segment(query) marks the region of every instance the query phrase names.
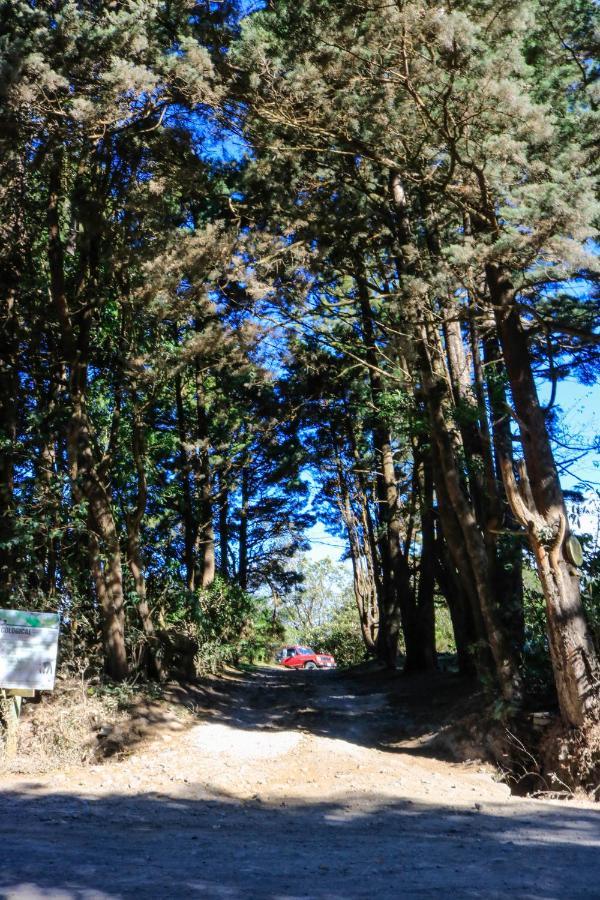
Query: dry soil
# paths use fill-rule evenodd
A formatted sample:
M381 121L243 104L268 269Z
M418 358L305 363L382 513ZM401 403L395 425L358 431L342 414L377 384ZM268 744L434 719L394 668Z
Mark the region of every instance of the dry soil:
M164 729L129 756L106 764L35 777L14 775L2 781L0 794L1 898L106 900L120 898L255 898L259 900L344 900L400 898L528 898L532 900L600 899L600 818L594 804L513 799L492 768L477 761L457 763L446 760L429 738L440 722L435 715L436 700L461 689L448 678L426 682L378 679L323 672L294 673L265 669L251 674L233 674L207 685L174 692L173 698L193 711L196 724L184 730ZM427 715L418 719L425 691Z

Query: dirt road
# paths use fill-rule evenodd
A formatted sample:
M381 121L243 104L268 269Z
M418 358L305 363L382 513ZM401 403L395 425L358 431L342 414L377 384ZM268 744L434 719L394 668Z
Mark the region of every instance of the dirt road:
M252 675L234 677L180 696L198 715L198 724L182 732L165 732L128 759L36 779L20 777L2 781L0 797L1 898L104 900L116 898L253 898L257 900L429 898L517 898L569 900L600 898L600 815L592 806L513 799L485 765L449 763L428 748L426 720L417 727L409 706L416 687L403 698L402 682L388 685L331 673L288 673L265 670Z

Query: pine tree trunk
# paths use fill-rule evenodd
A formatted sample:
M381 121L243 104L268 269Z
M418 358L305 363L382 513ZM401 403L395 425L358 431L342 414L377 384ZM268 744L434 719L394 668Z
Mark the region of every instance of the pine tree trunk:
M362 557L365 561L366 571L363 575L363 604L366 611L365 615L364 638L369 653L375 654L377 646L379 629L379 615L381 586L378 568L377 548L367 495L361 490L360 502L361 512L361 521L363 534Z
M466 546L462 529L448 492L440 461L437 443L433 442L431 448L432 467L438 504L437 509L441 528L448 554L448 559L444 558L448 570L455 578L446 582L446 595L449 605L460 598L462 613L458 613L454 604L453 620L464 624L465 636L469 648L474 648L473 661L481 682L495 677L495 666L488 642L486 628L470 556ZM461 637L456 637L458 647ZM459 591L454 588L459 585Z
M464 494L461 482L461 474L456 463L455 453L445 420L441 401L445 387L434 382L430 374L423 372L425 394L428 399L433 436L436 443L440 470L446 492L457 519L473 576L486 636L494 661L497 678L504 699L510 702L519 702L522 690L517 666L500 623L493 587L490 580L489 561L486 545L473 509Z
M219 566L219 570L222 577L228 579L229 573L229 489L223 472L219 472L219 551L220 555Z
M363 468L363 464L358 449L353 418L349 411L346 420L346 429L354 463L354 473L357 484L356 491L360 512L360 520L362 531L362 555L365 561L367 573L366 578L368 585L365 589L370 598L369 629L370 638L367 643L372 646L372 652L376 651L379 626L379 613L382 603L382 591L381 568L377 542L370 501L370 487Z
M239 535L238 581L241 588L246 591L248 584L248 514L249 492L249 474L246 466L243 466L241 474L241 501Z
M497 528L503 532L497 540L496 559L496 581L499 586L498 594L502 598L501 615L515 653L522 655L525 639L525 620L523 600L522 541L515 518L507 498L502 477L500 458L507 457L512 464L513 454L511 428L505 386L505 369L496 337L489 328L483 343L485 366L485 377L481 366L480 382L486 385L491 415L495 478L498 507ZM495 326L492 319L491 327Z
M416 625L415 599L407 561L402 550L402 520L398 500L398 490L390 435L385 429L377 427L374 435L377 471L377 492L380 515L380 537L379 544L383 569L383 587L384 601L380 616L378 640L379 656L388 668L395 669L400 631L404 633L405 647L405 669L410 672L421 668L419 649L419 637Z
M460 325L457 320L458 304L454 303L454 309L445 309L443 326L448 367L449 384L460 431L468 476L468 486L474 510L481 527L484 528L488 514L487 506L494 496L489 494L484 483L486 468L484 464L484 454L478 420L478 413L469 366L467 362ZM440 359L443 351L440 344L438 352Z
M75 422L71 424L69 442L72 449L76 445L84 452L80 452L76 478L72 482L73 496L78 501L83 497L87 502L91 527L95 535L91 544L98 543L97 552L92 545L91 562L95 568L92 573L98 588L97 568L100 558L100 539L104 559L100 566L105 588L98 597L104 616L103 626L106 670L113 679L121 680L128 675L128 666L125 639L125 603L120 543L115 520L108 493L92 463L88 430L76 415Z
M141 546L141 527L146 508L148 490L145 463L145 442L144 427L137 405L135 391L132 391L133 420L132 425L132 453L137 475L137 491L134 510L126 516L127 536L127 558L137 597L137 609L147 643L148 651L154 673L160 680L163 676L162 664L158 651L155 628L147 598L146 584Z
M367 290L363 277L358 272L355 277L358 289L365 354L369 368L371 393L376 419L373 436L377 473L377 496L380 524L379 546L382 565L382 603L379 617L378 654L382 662L393 670L396 666L399 636L402 628L405 644L405 668L410 671L421 668L414 593L407 562L402 553L402 524L390 431L378 421L384 389L379 370L372 313Z
M450 614L452 625L457 655L458 669L460 674L470 676L477 672L474 659L470 651L476 640L469 609L456 570L452 561L446 541L441 536L436 538L436 549L435 572L438 588L446 600Z
M434 596L435 588L435 525L433 505L434 487L430 461L424 457L421 490L421 551L419 567L419 580L417 598L417 625L419 637L418 644L420 659L420 668L433 669L437 667ZM419 462L415 458L415 466Z
M204 390L198 362L196 360L195 373L196 405L196 441L197 445L196 458L196 480L198 487L198 501L197 505L199 520L196 535L196 547L199 564L199 584L204 589L208 588L214 581L216 570L215 539L213 522L212 491L212 477L209 448L209 439L208 418L204 403Z
M67 361L69 373L69 420L67 430L67 452L72 493L75 503L86 500L90 527L90 564L103 617L103 629L106 671L117 681L127 677L128 667L125 640L125 609L120 545L108 489L96 463L93 438L86 408L87 377L92 308L91 303L79 303L74 313L70 308L66 290L64 267L64 254L61 237L59 215L62 161L60 153L55 152L50 170L47 216L48 232L48 258L50 277L50 291L60 330L63 359ZM88 259L90 273L98 266L94 255ZM104 543L102 560L99 539Z
M128 533L127 548L127 558L137 597L137 610L146 640L151 662L151 668L158 679L162 679L164 674L161 660L158 651L156 633L147 597L146 584L138 530L132 530Z
M15 537L14 458L17 433L17 413L16 404L17 396L15 295L10 286L0 305L0 440L1 444L0 461L0 604L5 605L10 603L11 587L15 570L15 548L13 542Z
M510 461L505 458L502 463L505 488L516 517L527 528L546 602L549 645L561 714L568 725L579 726L586 720L600 720L600 665L586 621L580 596L579 573L566 556L565 543L569 528L566 509L543 411L539 403L527 340L514 299L515 291L509 277L494 265L487 265L486 274L522 442L524 456L519 486L516 482Z
M406 327L411 331L424 397L428 408L433 440L436 446L438 472L444 484L444 489L460 528L474 581L487 641L493 658L496 677L503 697L508 702L517 704L521 700L522 688L517 664L500 623L490 571L488 552L475 507L465 492L465 479L457 460L465 447L447 413L454 405L449 391L448 376L440 346L440 337L433 305L429 298L425 298L418 304L407 298L405 315ZM398 252L396 266L400 285L419 273L418 257L415 253L408 210L407 199L399 172L391 172L389 187L394 210ZM430 246L432 253L436 253L435 247Z
M38 375L37 392L39 398L38 403L42 420L39 430L39 441L38 462L36 468L36 501L43 513L39 525L38 556L41 573L40 587L44 597L51 601L56 594L59 563L61 558L60 517L60 499L56 487L58 478L59 454L56 415L65 401L64 394L67 376L64 361L52 367L49 389L45 391L46 371L40 371ZM48 339L54 359L61 357L56 352L53 339Z
M179 372L175 377L175 396L177 416L177 424L179 444L179 476L181 481L182 495L182 513L184 548L184 564L186 575L186 586L188 591L193 592L195 588L195 554L194 550L196 539L192 499L191 473L192 468L187 447L188 438L181 376Z
M346 528L353 572L353 590L363 639L367 651L372 654L376 652L378 630L375 613L377 606L377 597L372 572L372 561L365 554L365 547L360 538L358 522L352 504L347 479L334 429L332 427L332 438L335 449L339 509ZM367 546L367 553L371 549Z
M56 455L53 435L49 434L43 439L39 452L38 464L36 468L36 498L41 514L38 529L36 553L40 575L39 580L40 588L47 599L54 595L56 586L57 552L56 537L51 534L57 526L59 514L59 507L53 495L53 481L55 477Z
M88 529L88 538L91 574L94 580L98 602L101 610L106 674L116 681L121 681L128 676L128 664L124 639L125 619L122 586L122 577L120 553L109 552L105 561L101 558L100 543L96 531L97 524L90 514Z

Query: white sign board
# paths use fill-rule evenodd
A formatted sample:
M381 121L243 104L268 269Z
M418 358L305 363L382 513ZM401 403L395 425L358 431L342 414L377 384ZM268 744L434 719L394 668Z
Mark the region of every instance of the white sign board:
M54 687L60 618L59 613L43 613L0 609L0 688L50 690Z

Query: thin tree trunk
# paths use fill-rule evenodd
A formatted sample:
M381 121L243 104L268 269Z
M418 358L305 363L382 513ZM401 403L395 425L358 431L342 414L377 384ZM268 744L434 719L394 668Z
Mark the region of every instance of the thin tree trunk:
M378 427L375 431L375 447L377 463L377 489L381 528L380 549L384 572L384 606L380 618L379 641L383 660L389 668L395 669L400 629L404 631L406 656L405 666L409 671L418 668L418 638L415 625L414 592L411 584L407 561L402 553L402 521L398 501L397 483L390 434Z
M493 580L493 567L481 523L478 519L476 508L466 493L463 474L457 462L462 456L463 446L460 434L447 422L447 410L452 409L447 373L442 363L442 353L439 341L439 334L427 305L423 303L420 313L424 324L416 324L416 345L423 390L429 413L432 437L435 444L436 467L438 474L437 488L441 508L443 495L451 506L459 529L458 534L448 531L448 540L457 541L453 551L458 557L461 553L457 545L462 543L469 563L468 570L472 576L477 600L473 610L483 637L489 646L494 663L494 670L503 698L509 702L521 702L522 687L517 663L501 623ZM486 654L482 651L479 661L480 672L486 668ZM452 527L448 516L447 525Z
M56 415L65 400L64 396L67 374L64 362L54 365L50 377L50 384L46 394L44 382L47 373L39 372L37 392L41 423L39 429L40 445L36 466L35 490L36 500L42 513L40 517L37 553L41 573L40 588L44 597L50 601L55 597L61 552L60 524L60 500L56 487L59 482L59 460L58 437L56 430ZM46 335L55 359L60 359L51 335Z
M367 289L362 275L358 271L355 277L358 290L365 354L368 366L375 421L373 432L377 477L377 497L380 525L379 544L382 567L382 604L379 617L378 656L390 669L395 669L401 627L405 638L405 666L408 671L419 668L418 636L416 625L415 599L407 560L402 552L402 523L390 431L381 421L381 405L383 398L384 388L379 371L372 314Z
M517 666L500 623L493 588L490 581L489 560L486 546L473 509L464 494L461 482L461 474L456 463L455 452L444 415L442 403L443 392L441 383L436 383L432 371L427 372L424 364L422 373L425 392L428 400L433 436L436 442L440 468L447 494L456 515L470 562L486 634L494 660L497 677L503 697L510 702L518 702L521 697L521 685Z
M435 609L434 604L435 582L435 522L433 504L434 488L430 461L426 456L423 460L422 482L420 495L421 507L420 513L421 523L421 549L419 569L419 580L417 598L417 624L419 635L419 652L421 659L421 668L436 669L437 663L435 629ZM418 465L417 458L414 465Z
M219 565L219 570L222 577L227 579L229 576L229 489L223 471L219 472L219 552L220 556Z
M71 389L73 412L69 426L68 440L72 477L72 488L74 499L79 503L83 498L87 502L89 518L96 540L100 539L102 543L102 568L104 588L101 604L104 613L105 663L107 673L115 680L123 680L128 674L128 666L125 639L125 603L120 542L108 490L95 465L92 448L92 443L83 395L75 392ZM77 373L71 383L77 383Z
M15 547L13 543L15 536L14 472L15 460L15 449L17 434L17 414L16 401L18 394L17 387L15 293L10 286L0 305L0 439L2 443L2 450L0 454L0 601L4 605L9 604L15 569Z
M194 550L196 539L192 500L191 472L192 468L187 447L187 429L181 376L178 372L175 378L175 393L179 447L179 465L182 493L182 513L184 548L184 563L186 574L186 586L188 591L193 592L195 588L195 554Z
M475 510L464 490L464 475L457 462L464 447L460 436L450 424L447 415L452 406L447 373L440 347L440 336L430 299L425 298L418 305L408 297L406 305L406 324L411 329L415 347L416 359L422 381L422 386L429 413L433 439L436 445L438 467L447 495L459 524L474 580L487 639L494 661L496 675L503 698L510 703L520 702L522 687L517 665L500 623L490 573L488 553ZM390 176L390 193L394 208L398 252L396 266L401 287L405 284L405 280L418 274L419 264L415 257L406 196L399 173L393 171Z
M381 588L378 569L377 546L375 541L369 505L367 496L361 491L360 503L363 538L362 557L365 561L366 570L363 574L363 590L364 602L367 612L365 619L367 637L365 642L370 653L375 653L377 648L379 628L379 619L380 597Z
M145 463L145 446L144 425L140 417L135 392L132 392L131 400L133 409L132 434L132 454L137 476L137 492L133 511L126 515L127 535L127 558L137 597L137 608L154 672L160 680L163 676L162 662L158 653L155 629L148 601L141 546L141 527L146 508L148 490Z
M215 539L213 522L212 491L212 477L210 460L208 418L205 407L204 392L198 362L197 360L195 373L197 446L196 456L197 462L196 480L198 487L198 509L199 521L196 536L197 557L200 563L199 584L204 589L209 587L214 581L216 569L215 552Z
M338 492L338 504L348 537L353 574L354 597L357 607L363 640L369 653L376 653L378 628L374 613L377 605L377 597L370 564L365 558L364 547L361 542L357 518L353 510L347 479L342 460L339 446L333 428L332 439L335 454Z
M370 489L359 453L352 414L348 410L346 418L346 429L354 463L354 473L357 483L357 495L360 508L360 518L363 535L363 554L365 559L373 608L370 616L372 623L372 637L376 647L379 628L379 611L382 606L382 590L381 567L376 533L371 510L370 497Z
M59 506L53 495L53 484L56 477L56 452L53 434L47 434L42 440L36 467L36 498L41 512L37 538L36 555L38 559L41 576L39 580L41 590L47 599L52 598L55 592L57 563L57 550L56 537L51 533L55 530L59 516Z
M440 535L436 540L436 549L435 570L436 580L440 591L446 600L450 614L452 625L457 655L458 669L460 674L470 676L476 673L475 661L470 651L475 642L472 623L464 596L463 590L446 542Z
M483 393L485 383L492 420L493 466L496 484L495 493L497 499L495 528L501 533L496 534L496 581L498 585L498 595L502 598L501 615L515 653L521 656L525 640L525 620L523 600L522 541L519 526L508 502L502 476L500 458L504 457L513 463L512 435L505 386L505 371L496 337L489 330L482 343L486 368L485 377L482 364L477 367L478 390ZM490 325L494 327L493 319Z
M431 457L435 488L438 502L437 510L446 551L441 556L440 564L444 565L449 576L440 587L443 591L451 609L453 623L457 621L460 634L455 631L455 637L457 648L461 643L463 632L467 646L473 650L472 663L482 681L494 676L494 666L487 640L486 631L470 559L465 544L461 528L447 491L439 460L439 454L437 446L434 442L431 447ZM456 603L460 603L461 611L456 611Z
M243 466L241 473L241 500L239 534L239 550L238 573L238 581L241 588L246 591L248 584L248 515L249 493L249 475L247 466Z
M456 318L458 306L455 302L455 309L451 310L445 309L443 326L446 352L448 360L448 376L464 451L470 497L479 523L485 535L487 522L489 518L489 503L493 503L494 495L489 493L489 482L486 489L485 476L489 474L487 470L483 444L478 426L481 412L477 407L477 403L473 388L470 369L466 357L460 325Z

